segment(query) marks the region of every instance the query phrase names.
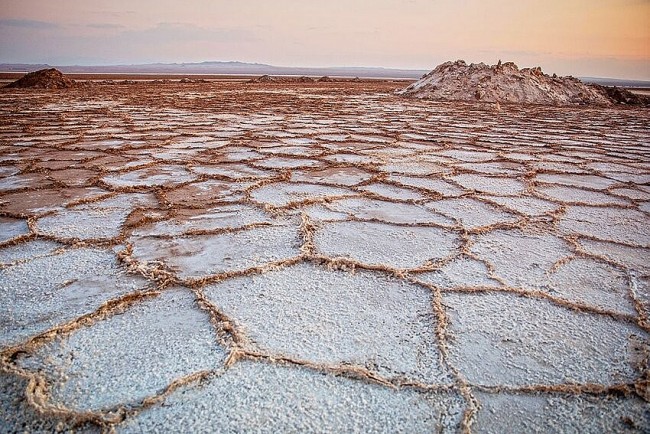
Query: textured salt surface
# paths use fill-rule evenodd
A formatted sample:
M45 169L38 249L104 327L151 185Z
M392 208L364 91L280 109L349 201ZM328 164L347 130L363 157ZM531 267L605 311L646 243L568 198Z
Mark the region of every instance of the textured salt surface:
M514 394L492 395L478 392L478 398L482 404L476 423L476 431L482 433L526 432L553 433L591 433L595 434L607 432L626 433L641 433L650 423L650 413L645 402L637 398L617 397L598 398L590 397L578 397L562 395L536 395Z
M446 199L428 203L427 206L433 210L450 218L455 219L464 227L468 229L475 229L489 226L500 223L514 223L517 219L515 215L506 212L472 198L459 198L457 199Z
M489 260L494 267L495 274L506 281L509 285L536 289L544 286L548 278L547 274L554 264L571 253L567 242L553 235L498 230L477 236L471 248L471 252L484 259ZM513 261L514 256L517 260Z
M474 259L468 258L459 258L445 265L437 271L421 273L417 275L417 279L428 284L434 285L438 287L448 289L456 287L495 287L500 286L500 282L490 277L489 270L485 264Z
M296 227L289 225L267 226L218 235L200 235L169 238L147 237L131 239L134 245L134 256L141 261L161 261L183 278L196 278L231 271L240 271L297 256L299 244Z
M210 324L208 315L195 309L193 297L184 291L172 290L132 308L121 314L77 331L60 342L56 341L39 349L36 353L19 361L22 367L43 372L52 382L51 392L53 401L75 409L84 410L110 408L122 403L135 403L158 392L170 384L175 379L201 371L220 368L225 358L225 353L217 344L216 335Z
M54 242L37 240L24 243L18 244L0 249L0 264L3 264L7 265L19 261L26 261L40 256L44 256L52 253L64 245Z
M93 312L105 301L146 287L147 283L144 279L134 276L128 276L119 268L115 256L111 251L81 248L50 256L44 256L0 270L0 308L2 312L0 344L7 345L71 320L81 315Z
M156 205L155 199L151 196L139 194L123 195L116 196L106 200L84 205L68 208L42 218L37 221L37 232L61 238L84 239L110 239L118 236L127 217L136 207L148 207Z
M407 389L394 391L378 386L326 375L303 369L242 362L234 368L196 388L179 391L168 398L162 406L146 411L123 426L123 433L147 432L163 425L170 430L241 432L389 432L404 431L419 432L454 432L462 414L462 401L457 395L444 393L419 394Z
M448 383L451 379L439 362L439 354L434 333L436 318L430 313L431 295L424 288L385 278L381 274L360 272L354 274L301 264L278 271L272 271L259 276L242 277L206 288L206 295L242 328L243 332L264 351L319 363L361 365L386 377L404 377L432 384Z
M288 205L294 203L299 203L308 199L324 199L330 197L352 196L355 192L337 187L326 186L311 184L299 184L280 183L276 184L270 184L252 191L251 196L252 200L258 203L279 207Z
M407 204L396 206L393 202L380 200L358 199L344 199L335 201L328 205L328 209L360 219L375 220L380 220L388 223L421 224L430 224L450 227L454 225L453 220L429 210L422 206Z
M450 360L463 371L471 383L495 386L502 384L517 386L536 384L587 383L612 384L625 383L634 379L637 375L634 368L627 360L636 356L632 336L647 340L648 336L631 325L619 323L607 317L597 317L573 312L569 309L506 294L469 295L465 294L448 294L443 296L444 304L449 307L450 331L456 337L450 345ZM602 346L610 349L606 352L599 351ZM520 318L528 318L523 323Z
M7 218L5 217L0 217L0 242L6 241L18 236L23 235L29 233L29 229L26 221L18 219Z
M36 433L59 432L75 432L83 434L100 433L101 429L90 424L75 428L73 424L61 422L40 414L30 406L25 395L25 390L28 385L27 380L19 379L14 376L0 372L0 420L3 422L0 426L0 432L9 434L10 433L29 432Z
M647 112L632 108L563 108L534 106L455 104L394 97L397 82L256 83L100 84L57 92L5 90L0 100L0 196L0 432L69 430L257 432L261 431L354 432L649 432L647 366L650 299Z
M439 260L451 254L458 244L458 237L436 227L400 227L382 223L366 222L338 222L325 224L316 237L315 242L318 251L328 256L349 258L364 263L372 265L387 265L394 268L416 268L424 265L431 261Z

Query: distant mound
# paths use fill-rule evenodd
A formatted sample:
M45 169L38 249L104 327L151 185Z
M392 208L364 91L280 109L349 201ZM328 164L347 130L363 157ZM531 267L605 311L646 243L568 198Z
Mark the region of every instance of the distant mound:
M334 81L331 77L327 76L323 76L316 81L321 82L332 82Z
M545 75L539 67L519 69L513 62L501 63L492 66L481 63L469 65L460 60L455 62L445 62L413 84L398 93L403 95L418 98L468 101L501 102L555 105L608 105L613 102L601 88L587 85L573 77L563 77Z
M268 75L263 75L261 76L250 80L249 83L270 83L277 82L277 79Z
M204 79L194 79L185 77L180 80L179 83L186 84L193 84L204 83L208 83L208 81Z
M74 80L69 79L61 72L54 68L50 68L29 73L18 80L11 83L6 86L8 88L30 88L53 89L60 89L73 87L75 84Z
M644 95L638 95L623 88L615 86L605 86L594 84L592 86L603 93L614 103L639 106L650 106L650 96Z

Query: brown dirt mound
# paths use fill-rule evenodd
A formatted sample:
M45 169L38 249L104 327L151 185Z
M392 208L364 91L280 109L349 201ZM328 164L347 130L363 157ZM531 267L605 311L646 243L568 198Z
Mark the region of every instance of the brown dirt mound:
M49 69L45 69L29 73L18 80L6 86L8 88L31 88L54 89L60 89L73 87L75 85L75 81L68 78L62 73L54 68Z
M614 102L608 95L597 88L587 85L573 77L561 77L545 75L539 67L519 69L514 63L510 62L490 66L482 63L469 65L461 60L454 62L445 62L413 84L398 93L416 98L469 101L525 103L530 104L565 105L609 105Z
M614 103L638 106L650 106L650 96L638 95L633 93L626 89L614 86L614 87L595 85L590 85L592 86L606 95Z
M330 77L328 76L324 76L319 79L318 78L318 82L331 82L335 81Z

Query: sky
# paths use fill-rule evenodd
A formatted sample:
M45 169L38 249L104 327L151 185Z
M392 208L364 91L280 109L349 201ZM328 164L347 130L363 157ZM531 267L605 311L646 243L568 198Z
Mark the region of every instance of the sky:
M52 65L105 65L165 62L238 61L264 63L281 66L377 66L428 70L447 60L463 59L469 62L513 61L521 67L541 66L545 72L565 75L641 79L650 80L650 0L214 0L0 0L0 63L48 63Z

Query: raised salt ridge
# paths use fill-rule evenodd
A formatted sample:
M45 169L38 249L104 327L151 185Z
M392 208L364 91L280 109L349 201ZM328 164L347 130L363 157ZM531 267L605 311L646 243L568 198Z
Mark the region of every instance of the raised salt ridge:
M514 63L510 62L487 65L483 63L469 64L462 60L446 62L438 66L431 72L397 94L416 98L450 100L539 104L562 105L609 105L613 102L604 92L602 87L590 86L573 77L563 77L545 75L539 67L519 69Z

